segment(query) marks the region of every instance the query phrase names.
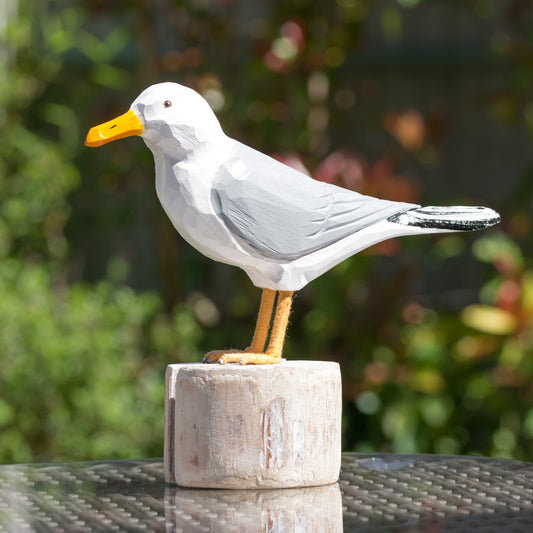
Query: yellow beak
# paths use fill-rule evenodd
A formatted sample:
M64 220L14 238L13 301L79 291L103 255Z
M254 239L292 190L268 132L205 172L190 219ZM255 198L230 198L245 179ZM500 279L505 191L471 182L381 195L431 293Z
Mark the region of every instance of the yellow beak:
M85 142L85 146L97 147L112 141L123 138L135 135L141 135L143 131L143 124L131 109L127 112L114 119L94 127L89 130Z

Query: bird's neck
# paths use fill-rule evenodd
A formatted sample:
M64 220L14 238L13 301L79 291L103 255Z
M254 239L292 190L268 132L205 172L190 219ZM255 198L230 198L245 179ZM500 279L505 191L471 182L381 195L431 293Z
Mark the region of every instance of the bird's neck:
M165 181L170 177L183 185L191 181L190 186L198 190L203 185L210 187L216 178L218 170L231 150L231 140L224 135L214 143L207 141L196 145L194 149L187 150L180 146L175 145L172 150L165 151L161 145L146 143L153 153L156 169L156 178L160 181ZM198 180L200 174L202 179Z
M157 143L149 139L145 138L145 142L152 152L156 160L161 159L171 166L186 160L196 159L201 157L206 165L210 166L222 159L228 139L221 131L220 135L201 138L199 139L191 136L181 135L178 142L176 138L170 139L159 139Z

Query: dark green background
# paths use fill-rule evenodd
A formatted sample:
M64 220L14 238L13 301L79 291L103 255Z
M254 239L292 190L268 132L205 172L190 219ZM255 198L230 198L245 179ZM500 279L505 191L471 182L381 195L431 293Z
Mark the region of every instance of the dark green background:
M88 128L124 112L140 90L157 81L172 80L195 88L209 99L228 134L264 152L305 165L312 175L371 195L426 204L486 204L502 212L503 224L480 234L411 238L384 243L344 262L296 294L285 356L340 361L344 383L344 450L484 454L533 460L532 322L533 318L531 131L533 124L533 6L524 1L324 0L263 1L255 0L10 1L2 3L0 39L0 459L1 463L162 456L164 374L167 363L197 361L210 349L248 345L260 294L240 270L208 261L179 238L155 197L152 156L139 138L127 139L96 150L82 146Z

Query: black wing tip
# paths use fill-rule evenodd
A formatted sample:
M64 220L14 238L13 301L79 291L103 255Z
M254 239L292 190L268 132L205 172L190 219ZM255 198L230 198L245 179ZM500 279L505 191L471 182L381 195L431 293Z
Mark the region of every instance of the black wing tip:
M426 229L437 229L457 231L473 231L485 229L499 223L501 219L500 215L495 211L489 208L480 206L461 206L441 207L429 206L409 210L391 216L386 220L400 225L418 227Z

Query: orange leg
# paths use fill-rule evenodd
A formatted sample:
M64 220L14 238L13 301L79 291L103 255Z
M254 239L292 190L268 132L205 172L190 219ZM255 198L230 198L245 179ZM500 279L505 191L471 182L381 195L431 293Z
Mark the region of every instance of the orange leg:
M279 291L275 315L269 344L265 353L264 347L268 333L275 296L275 291L268 289L264 289L255 330L251 345L245 352L234 350L223 350L207 353L203 361L209 363L216 362L223 364L232 362L243 364L274 364L282 361L282 350L292 302L292 291Z
M279 291L277 306L271 333L270 340L266 353L267 355L281 359L288 321L291 309L292 301L293 291Z
M246 351L253 353L261 353L264 351L265 343L267 338L271 320L272 312L276 295L276 291L269 289L263 289L260 307L253 337L250 346Z

